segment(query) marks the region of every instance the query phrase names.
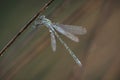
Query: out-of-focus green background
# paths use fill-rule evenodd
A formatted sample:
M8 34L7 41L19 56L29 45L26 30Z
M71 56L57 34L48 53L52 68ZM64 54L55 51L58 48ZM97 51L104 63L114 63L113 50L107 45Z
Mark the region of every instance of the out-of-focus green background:
M43 14L45 15L54 22L58 22L60 23L74 25L83 26L87 28L87 34L83 36L79 36L81 42L77 43L76 43L70 40L62 35L60 35L69 46L75 53L81 61L83 64L82 68L81 68L74 62L72 58L69 54L68 52L59 41L58 39L57 42L57 51L53 52L51 48L50 37L48 30L46 27L42 27L39 29L35 30L29 26L29 27L13 44L4 54L4 55L0 57L0 80L120 80L120 1L118 0L55 0ZM0 49L2 49L9 40L26 24L29 19L31 19L48 0L0 0Z

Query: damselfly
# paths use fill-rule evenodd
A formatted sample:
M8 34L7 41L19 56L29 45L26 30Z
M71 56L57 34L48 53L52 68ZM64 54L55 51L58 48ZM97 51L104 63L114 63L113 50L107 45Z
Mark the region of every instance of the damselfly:
M43 26L42 25L46 26L49 30L51 38L51 44L53 51L56 51L56 41L55 37L59 39L59 40L64 46L68 51L78 65L81 66L82 65L80 61L76 56L74 53L62 39L58 34L56 31L57 31L62 34L69 38L70 39L76 42L80 42L79 41L78 37L73 34L80 35L86 34L87 31L86 28L80 27L82 26L77 26L65 25L56 23L52 23L51 20L47 19L44 15L41 16L39 16L35 21L33 26L34 28L39 27Z

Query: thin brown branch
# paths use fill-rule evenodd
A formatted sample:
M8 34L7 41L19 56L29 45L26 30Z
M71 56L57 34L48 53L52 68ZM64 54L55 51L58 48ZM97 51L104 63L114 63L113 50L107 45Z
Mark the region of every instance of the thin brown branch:
M16 39L23 33L34 20L47 8L54 0L51 0L47 2L39 11L33 18L29 21L28 22L15 36L10 40L0 52L0 56L3 55L3 54L6 50L7 49L13 44L13 41L14 43Z

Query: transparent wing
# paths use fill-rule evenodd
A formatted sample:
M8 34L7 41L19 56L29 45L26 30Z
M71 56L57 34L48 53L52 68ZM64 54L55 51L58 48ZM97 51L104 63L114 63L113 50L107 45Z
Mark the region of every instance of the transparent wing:
M66 31L72 33L72 34L83 35L87 33L87 32L86 28L85 28L81 26L76 26L70 25L66 25L55 23L54 22L55 25L60 27Z
M51 37L51 44L53 51L56 51L56 41L54 33L50 30L51 35L50 33Z
M77 37L74 35L66 31L62 28L59 26L53 24L53 26L56 30L70 39L76 42L80 42L79 41L78 37Z

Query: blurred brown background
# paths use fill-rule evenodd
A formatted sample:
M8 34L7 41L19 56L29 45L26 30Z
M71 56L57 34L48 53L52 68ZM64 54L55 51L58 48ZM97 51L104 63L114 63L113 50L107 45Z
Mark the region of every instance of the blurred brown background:
M60 35L69 46L75 53L81 61L83 63L83 67L81 68L74 62L72 58L69 54L68 52L59 41L58 39L57 42L57 51L53 52L51 48L50 37L48 30L46 27L41 27L40 29L34 30L30 26L15 42L4 54L0 59L0 80L120 80L120 35L120 1L118 0L55 0L43 14L45 15L54 22L62 23L67 24L74 25L83 26L87 28L87 34L83 36L79 36L81 42L77 43L73 42L67 38L62 35ZM0 3L0 25L1 23L0 30L0 49L2 49L5 45L23 26L32 16L38 12L38 10L49 0L1 0Z

